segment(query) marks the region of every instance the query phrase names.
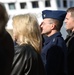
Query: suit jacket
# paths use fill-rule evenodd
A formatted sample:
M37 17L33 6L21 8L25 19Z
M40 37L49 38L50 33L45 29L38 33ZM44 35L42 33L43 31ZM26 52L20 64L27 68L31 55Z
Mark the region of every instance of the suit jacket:
M73 32L69 34L65 40L66 44L68 48L68 75L74 75L74 32Z

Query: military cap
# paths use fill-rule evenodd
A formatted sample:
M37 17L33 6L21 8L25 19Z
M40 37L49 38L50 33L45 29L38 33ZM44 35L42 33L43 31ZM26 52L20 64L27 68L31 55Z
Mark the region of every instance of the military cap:
M48 18L56 19L60 21L60 22L64 22L63 21L66 15L66 11L58 10L44 10L43 12L42 10L42 15L43 19Z

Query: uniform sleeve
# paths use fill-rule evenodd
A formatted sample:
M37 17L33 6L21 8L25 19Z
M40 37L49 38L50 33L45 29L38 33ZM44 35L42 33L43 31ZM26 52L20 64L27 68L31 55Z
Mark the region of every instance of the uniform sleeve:
M46 67L47 75L57 75L58 71L59 72L61 66L61 69L63 65L60 66L61 62L62 64L64 60L63 61L64 57L64 54L61 48L57 46L54 46L49 49L51 50L48 50L47 55L47 59L45 69ZM59 75L60 75L60 74L59 73Z

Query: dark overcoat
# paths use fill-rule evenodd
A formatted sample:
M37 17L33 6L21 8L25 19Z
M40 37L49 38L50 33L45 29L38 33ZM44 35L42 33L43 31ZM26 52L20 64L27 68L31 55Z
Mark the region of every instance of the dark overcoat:
M0 75L10 75L11 71L12 64L14 55L14 47L13 40L9 33L7 31L3 31L5 32L0 33Z
M69 34L65 40L66 44L68 48L68 72L69 74L67 75L74 75L74 32L73 32Z
M67 49L64 39L62 37L60 32L58 32L53 35L49 37L45 37L44 40L44 44L42 45L44 45L42 49L41 55L46 71L47 75L67 75Z

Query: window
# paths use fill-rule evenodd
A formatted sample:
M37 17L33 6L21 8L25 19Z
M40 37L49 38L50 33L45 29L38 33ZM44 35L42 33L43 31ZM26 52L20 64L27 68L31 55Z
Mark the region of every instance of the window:
M8 3L9 7L10 10L14 10L15 8L15 3Z
M45 7L50 7L51 6L50 1L51 0L45 0Z
M26 7L26 3L20 3L20 5L21 9L27 8Z
M67 8L65 7L67 7L67 1L65 0L63 0L63 7Z
M70 3L70 7L74 6L74 4L73 0L69 0L71 1L68 3Z
M32 8L38 8L39 7L38 2L39 1L32 1Z
M57 7L61 7L61 3L60 0L57 0Z

